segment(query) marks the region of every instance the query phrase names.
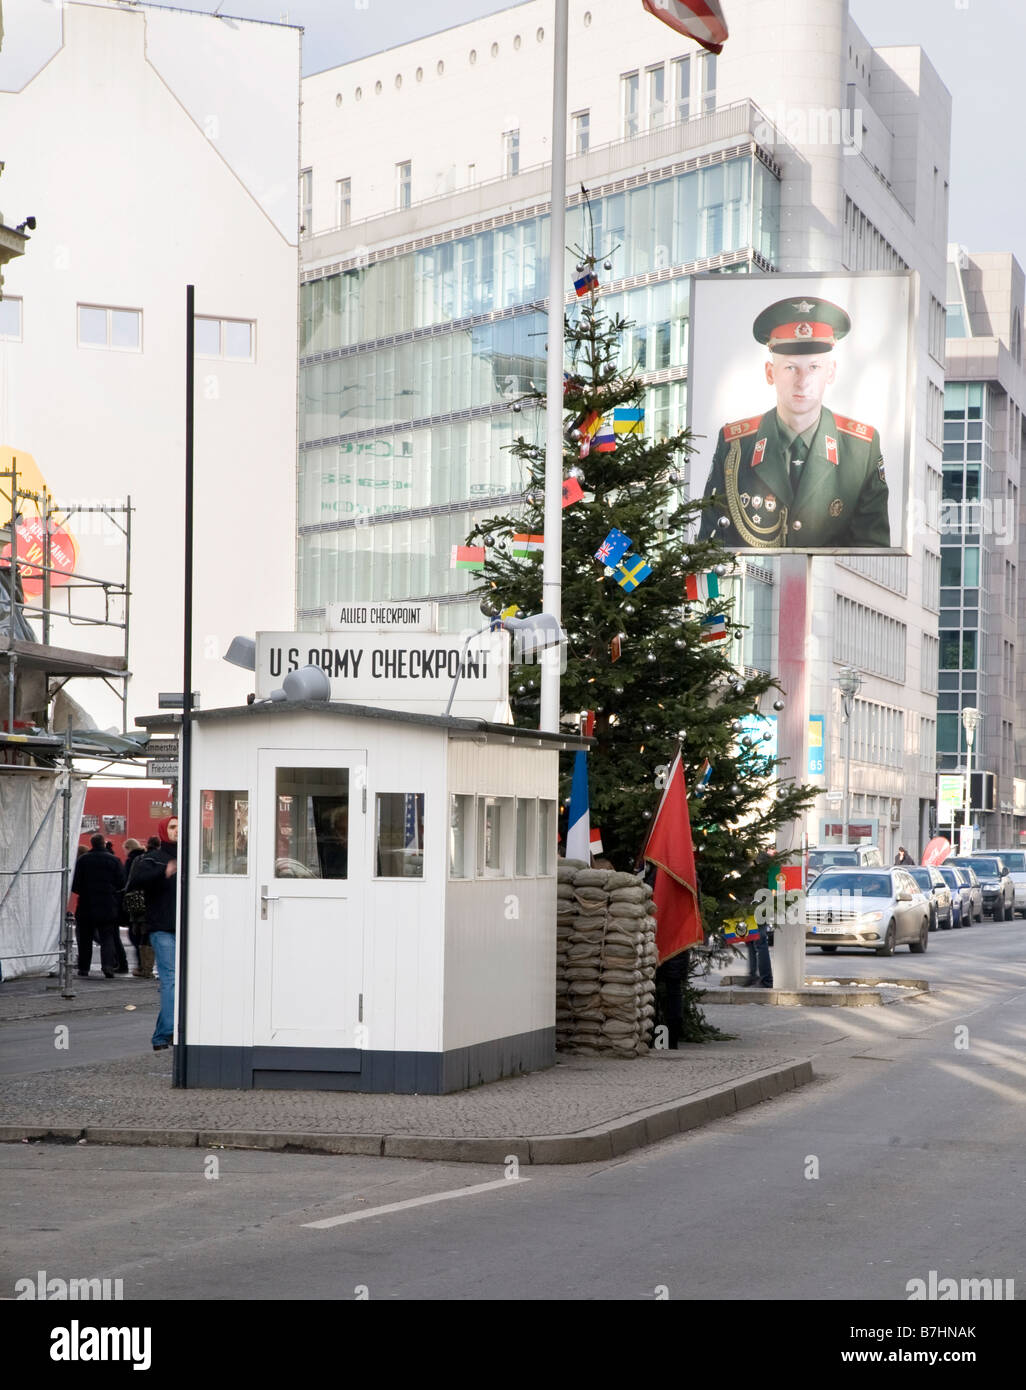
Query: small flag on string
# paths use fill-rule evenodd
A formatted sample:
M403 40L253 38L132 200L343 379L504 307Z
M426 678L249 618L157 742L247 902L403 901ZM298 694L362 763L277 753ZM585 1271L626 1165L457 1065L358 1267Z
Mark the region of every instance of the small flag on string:
M540 553L543 549L544 539L543 535L524 533L515 533L512 538L512 556L519 558L524 558L534 553Z
M578 427L582 436L594 437L598 431L602 423L602 417L598 411L590 411L583 419Z
M617 528L611 529L595 554L595 558L607 566L615 567L622 558L629 550L632 543L631 538Z
M502 620L515 616L519 610L519 606L514 603L504 608L497 614L492 617L490 625L492 631L501 628Z
M695 786L696 792L704 789L710 780L713 772L713 767L707 757L703 762L698 771L698 775Z
M590 831L590 849L593 856L598 855L603 853L603 846L601 836L601 832L599 828L592 828Z
M595 714L594 710L583 711L581 723L581 732L584 737L592 737L594 732Z
M688 600L700 602L720 597L720 590L716 574L712 571L702 574L688 574L685 579L685 595Z
M613 418L613 430L616 435L626 435L630 434L643 435L644 431L644 410L640 407L615 407Z
M611 662L614 663L621 658L622 650L622 636L618 633L612 640L610 645L611 657Z
M597 451L606 453L615 451L616 445L615 432L612 425L607 421L603 421L595 435L594 444Z
M726 639L726 621L723 614L709 616L702 619L700 625L700 641L705 642L712 642Z
M479 569L483 568L485 561L485 547L453 545L451 549L451 557L450 568Z
M562 506L565 508L583 499L584 493L579 481L575 478L571 477L564 481L562 487Z
M723 934L726 944L745 944L749 939L756 940L759 934L759 927L754 915L746 918L727 921L723 923Z
M577 296L581 297L588 293L597 290L599 283L597 276L594 272L589 270L585 272L582 276L574 280L574 286Z
M651 567L642 556L630 554L617 566L616 573L617 583L628 593L637 588L651 573Z

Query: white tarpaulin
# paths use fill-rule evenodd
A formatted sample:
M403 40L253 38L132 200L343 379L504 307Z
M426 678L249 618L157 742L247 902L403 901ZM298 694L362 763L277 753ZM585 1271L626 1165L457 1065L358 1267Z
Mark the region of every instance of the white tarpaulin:
M63 819L60 774L46 771L17 771L0 769L0 978L9 979L28 974L44 974L58 967L57 953L67 904L61 900L61 832ZM73 869L86 790L86 778L72 776L68 853L71 873Z

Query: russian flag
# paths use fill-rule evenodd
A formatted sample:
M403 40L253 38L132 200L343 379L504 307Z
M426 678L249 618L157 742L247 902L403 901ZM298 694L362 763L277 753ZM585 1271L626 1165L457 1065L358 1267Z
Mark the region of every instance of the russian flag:
M612 425L608 422L603 422L595 436L595 446L598 452L615 452L616 444L615 433Z
M574 286L577 296L580 297L597 289L599 285L598 279L594 272L589 271L574 281Z
M575 756L570 798L566 842L566 857L580 860L590 865L591 845L587 761L587 753L579 750Z

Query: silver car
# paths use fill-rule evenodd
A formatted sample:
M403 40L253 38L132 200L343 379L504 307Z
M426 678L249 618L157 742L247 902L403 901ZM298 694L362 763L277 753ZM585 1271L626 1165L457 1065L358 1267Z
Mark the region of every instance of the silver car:
M956 894L938 868L930 866L907 866L907 871L931 901L931 916L930 927L931 931L937 929L948 930L952 928L957 914L953 906Z
M928 948L931 911L930 900L906 870L897 866L890 868L825 868L808 888L805 900L806 946L816 945L825 953L833 953L841 946L871 949L881 956L891 956L898 945L907 944L912 953L921 954Z
M1014 911L1026 917L1026 852L1022 849L997 849L992 852L1003 860L1010 872L1014 887Z
M957 927L970 926L973 921L982 919L982 891L971 870L943 863L938 869L951 891L954 916L953 925Z

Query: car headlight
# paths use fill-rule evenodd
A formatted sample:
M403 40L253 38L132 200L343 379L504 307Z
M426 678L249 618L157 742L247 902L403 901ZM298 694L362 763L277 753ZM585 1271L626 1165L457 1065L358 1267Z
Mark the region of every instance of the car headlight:
M1000 883L993 881L984 881L982 885L983 888L988 890L995 891L1000 887Z
M883 919L883 913L878 911L859 913L857 921L864 924L877 923Z

